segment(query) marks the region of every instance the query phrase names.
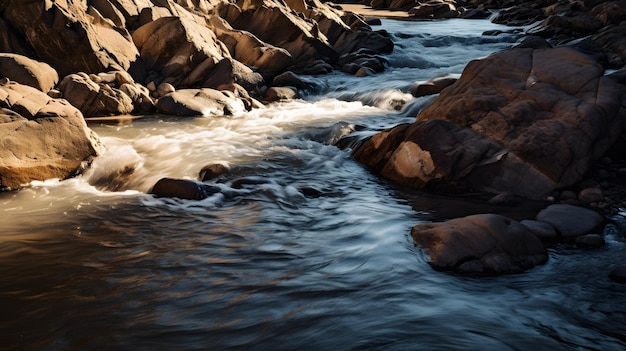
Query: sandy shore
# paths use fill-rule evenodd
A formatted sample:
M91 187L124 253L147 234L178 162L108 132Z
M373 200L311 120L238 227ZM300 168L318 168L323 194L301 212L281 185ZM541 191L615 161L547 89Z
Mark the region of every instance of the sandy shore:
M384 10L380 10L372 9L370 6L361 4L341 4L340 6L346 11L354 12L363 16L367 19L374 18L382 18L405 19L409 19L408 12L404 11Z

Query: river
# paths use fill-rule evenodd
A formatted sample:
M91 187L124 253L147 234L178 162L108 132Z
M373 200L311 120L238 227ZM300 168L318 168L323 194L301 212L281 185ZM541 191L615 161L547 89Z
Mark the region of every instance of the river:
M507 29L484 20L454 20L430 22L382 21L396 44L385 73L361 79L338 73L313 78L322 89L297 101L273 105L238 116L187 119L153 116L118 125L91 124L109 148L85 175L71 180L38 182L19 192L0 193L0 350L540 350L626 350L626 285L615 284L606 277L610 267L626 262L626 244L620 231L607 229L607 246L597 250L581 250L564 244L550 248L548 263L522 274L497 277L465 277L434 271L409 236L411 226L433 219L428 209L412 206L415 196L375 176L351 158L349 151L332 145L353 129L365 133L412 120L428 98L416 99L403 92L410 84L444 74L460 74L467 61L513 45L514 35L482 36L484 30ZM146 194L158 179L165 177L197 179L200 168L211 163L227 163L249 181L235 185L232 178L214 182L222 191L202 201L155 198Z

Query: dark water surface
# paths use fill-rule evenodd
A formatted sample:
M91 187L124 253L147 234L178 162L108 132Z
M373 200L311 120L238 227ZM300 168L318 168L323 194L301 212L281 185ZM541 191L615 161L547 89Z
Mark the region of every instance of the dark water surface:
M611 226L606 232L607 246L598 250L581 250L566 246L551 248L549 263L520 275L471 279L434 271L427 263L427 257L412 242L409 233L412 225L432 219L432 210L447 206L444 202L420 209L412 207L415 197L376 177L352 160L349 153L330 144L358 126L375 129L413 120L415 110L427 99L416 100L401 91L411 83L444 73L459 74L467 61L510 46L515 37L481 37L482 30L501 28L485 21L401 22L386 20L383 26L393 34L397 45L386 74L360 79L338 74L314 78L327 88L319 95L230 118L176 120L165 118L150 118L119 126L93 125L110 149L85 176L77 179L36 183L21 192L0 195L0 350L520 350L626 350L626 285L613 284L606 275L613 266L626 263L626 244L622 233ZM240 167L248 182L238 186L230 179L215 183L222 191L203 201L157 199L145 194L159 177L196 178L200 168L216 161ZM101 183L127 166L135 170L132 175L104 188ZM392 108L400 102L408 106L400 113Z

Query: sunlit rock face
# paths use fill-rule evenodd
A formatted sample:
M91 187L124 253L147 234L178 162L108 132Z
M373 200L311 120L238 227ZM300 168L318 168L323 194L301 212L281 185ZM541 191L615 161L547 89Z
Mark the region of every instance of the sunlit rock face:
M0 70L2 76L18 83L31 86L40 90L46 93L56 86L59 79L57 72L46 63L36 61L22 55L2 53L0 56Z
M96 8L84 2L16 1L4 1L1 5L4 25L11 30L9 34L12 38L1 49L6 52L27 53L55 68L61 77L81 70L90 73L97 73L111 69L128 69L138 56L138 52L128 32L121 22L116 23L109 18L105 18Z
M431 185L462 185L475 189L494 192L507 192L530 197L542 197L554 189L571 185L579 181L585 173L608 149L624 129L626 122L626 109L622 104L626 91L622 81L611 76L605 76L603 68L587 56L570 48L549 49L511 49L469 63L458 82L444 90L436 100L420 114L414 124L399 126L374 136L355 152L356 158L384 176L405 185L421 188Z
M98 153L101 147L98 137L88 129L81 113L65 100L51 98L43 92L29 86L6 82L0 88L0 187L4 190L17 188L34 180L43 180L51 178L63 179L79 174L82 170Z

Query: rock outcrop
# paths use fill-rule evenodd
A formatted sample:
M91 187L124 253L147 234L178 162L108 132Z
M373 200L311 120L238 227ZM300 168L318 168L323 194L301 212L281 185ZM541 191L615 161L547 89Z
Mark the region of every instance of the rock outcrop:
M10 28L7 34L8 39L0 41L0 52L20 53L47 63L55 69L62 76L78 72L97 73L114 69L128 70L138 56L138 52L126 28L121 27L112 20L103 16L97 8L84 2L18 1L1 1L0 8L5 27Z
M21 55L4 53L0 55L0 78L5 77L12 81L22 84L34 87L46 93L55 87L59 79L57 72L46 63L36 61Z
M98 137L87 127L82 114L65 100L52 98L39 90L29 86L5 81L0 87L0 186L3 190L16 189L32 181L54 178L64 179L79 174L98 153L101 147Z
M422 188L431 185L464 185L475 189L499 193L506 192L531 197L542 197L555 189L571 185L579 181L585 173L609 148L626 127L626 109L622 104L626 90L620 80L604 74L604 69L589 57L573 49L562 47L551 49L511 49L469 63L458 81L440 94L436 100L418 116L416 122L410 125L402 125L374 136L354 153L355 158L386 177L404 185Z

